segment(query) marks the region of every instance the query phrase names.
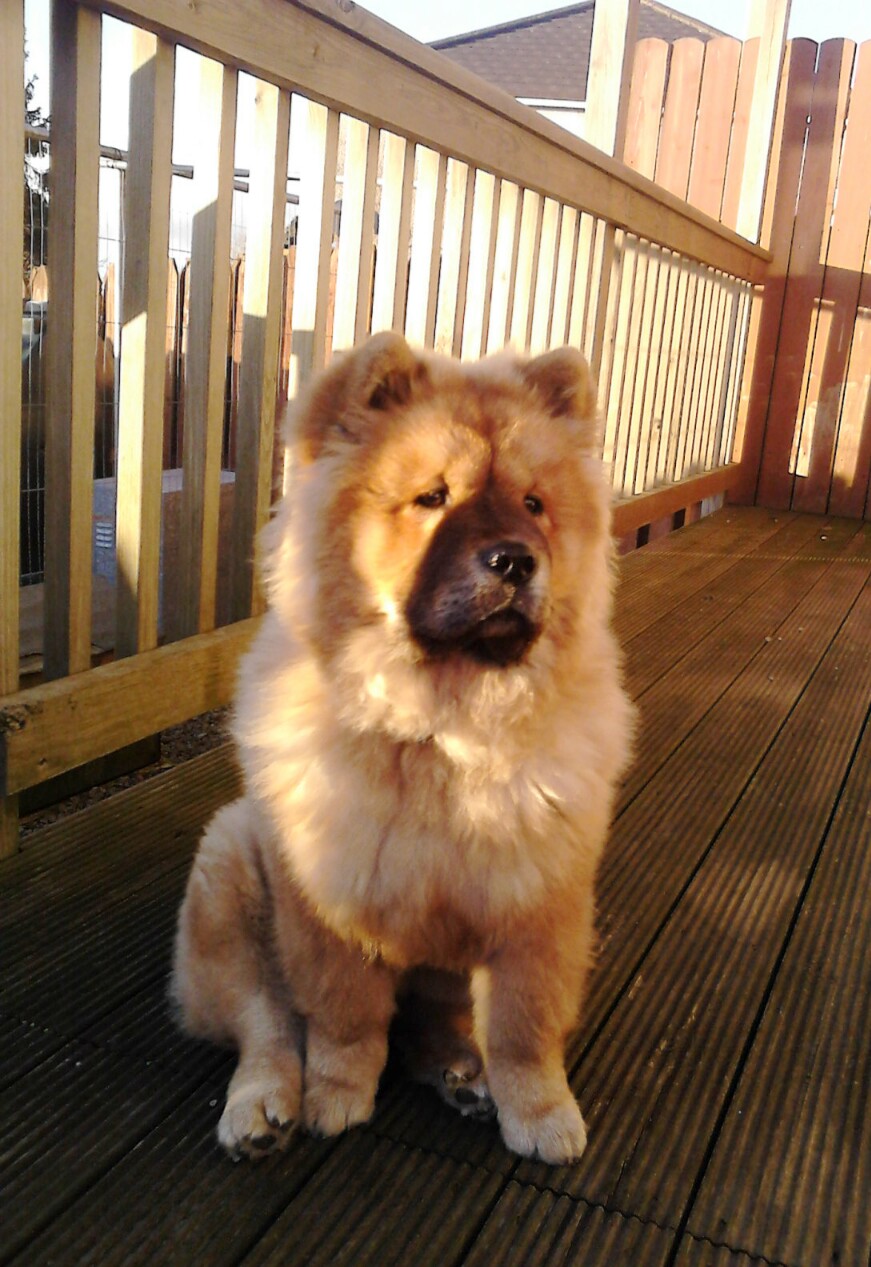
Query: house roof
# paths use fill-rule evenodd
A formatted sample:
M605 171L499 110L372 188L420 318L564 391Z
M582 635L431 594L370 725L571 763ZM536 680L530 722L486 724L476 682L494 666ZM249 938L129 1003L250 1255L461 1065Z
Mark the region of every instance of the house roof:
M519 99L581 101L585 99L595 0L580 3L433 42L432 47ZM725 33L652 0L641 0L639 8L638 39L655 37L670 42L683 37L694 37L706 41Z

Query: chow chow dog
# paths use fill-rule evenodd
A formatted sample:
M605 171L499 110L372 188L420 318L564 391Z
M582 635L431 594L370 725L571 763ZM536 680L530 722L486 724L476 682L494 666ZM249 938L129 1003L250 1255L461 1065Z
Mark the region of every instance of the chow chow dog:
M230 1154L257 1157L284 1146L294 1125L331 1136L371 1117L392 1026L412 1072L466 1114L495 1114L507 1148L552 1163L569 1163L583 1152L587 1134L564 1069L564 1043L577 1018L591 957L595 873L609 827L615 786L627 759L632 720L610 623L612 582L609 497L599 460L594 386L582 355L566 347L528 360L505 353L472 365L414 351L398 334L382 334L335 360L295 404L291 421L289 492L261 541L269 608L241 668L233 730L244 775L244 795L213 818L198 849L180 916L171 989L187 1031L238 1047L239 1057L217 1133Z

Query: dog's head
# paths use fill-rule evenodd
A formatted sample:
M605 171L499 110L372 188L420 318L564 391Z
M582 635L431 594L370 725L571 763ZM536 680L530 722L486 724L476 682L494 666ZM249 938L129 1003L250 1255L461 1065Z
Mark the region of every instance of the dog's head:
M324 662L345 665L365 645L376 652L382 676L397 662L443 680L453 672L503 671L533 666L547 643L571 643L590 605L608 601L608 497L601 477L593 384L582 355L564 348L527 361L506 354L471 365L413 351L399 335L382 334L336 360L296 404L290 439L296 474L275 530L278 548L268 566L272 603L299 628Z

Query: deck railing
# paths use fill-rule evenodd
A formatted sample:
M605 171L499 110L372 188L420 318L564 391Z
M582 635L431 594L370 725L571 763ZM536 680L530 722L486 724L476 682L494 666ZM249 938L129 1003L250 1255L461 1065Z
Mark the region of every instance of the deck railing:
M510 344L534 352L568 342L585 349L599 374L605 450L618 498L616 526L623 533L723 490L729 479L752 286L764 280L768 255L686 203L357 8L327 0L85 0L57 0L52 31L50 290L47 360L44 683L0 701L4 809L2 849L14 848L17 792L229 699L237 654L262 603L251 571L252 541L270 510L281 345L288 171L300 178L290 337L290 395L333 354L371 330L397 327L419 344L471 358ZM133 23L118 390L115 662L92 669L94 392L100 59L102 13ZM195 162L182 487L173 568L161 567L163 427L174 66L178 45L200 53L199 141ZM4 360L0 691L18 688L19 399L17 369L22 191L13 181L0 197L0 239L6 263L0 282L0 346ZM238 100L247 92L255 98L246 159L250 175L231 530L220 532L221 459L228 351L230 226ZM3 5L0 150L6 172L19 170L23 141L21 5ZM171 588L171 628L160 614Z

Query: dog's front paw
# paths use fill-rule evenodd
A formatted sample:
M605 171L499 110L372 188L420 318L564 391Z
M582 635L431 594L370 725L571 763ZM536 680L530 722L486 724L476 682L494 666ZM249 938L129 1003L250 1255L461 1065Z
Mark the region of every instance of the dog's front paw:
M499 1108L499 1121L501 1133L506 1146L512 1151L526 1157L534 1158L553 1165L570 1164L577 1161L584 1152L587 1141L586 1129L579 1107L570 1094L555 1106L539 1113L522 1116L510 1109Z
M234 1078L229 1089L226 1104L217 1129L218 1140L235 1161L247 1156L250 1160L259 1160L286 1147L299 1117L300 1109L300 1096L298 1082L283 1080L279 1077L248 1080Z
M333 1136L368 1121L374 1110L376 1086L356 1084L326 1077L316 1077L307 1082L303 1102L303 1118L305 1126L312 1134L320 1136Z

